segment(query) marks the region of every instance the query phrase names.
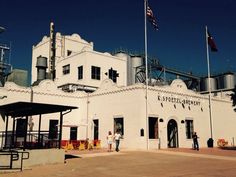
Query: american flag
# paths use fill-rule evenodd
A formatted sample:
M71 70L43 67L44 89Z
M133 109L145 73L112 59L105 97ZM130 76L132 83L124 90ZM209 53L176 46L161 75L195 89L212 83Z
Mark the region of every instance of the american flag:
M151 8L148 6L147 7L147 12L146 13L148 18L150 22L153 26L155 29L156 30L158 30L157 20L156 19Z

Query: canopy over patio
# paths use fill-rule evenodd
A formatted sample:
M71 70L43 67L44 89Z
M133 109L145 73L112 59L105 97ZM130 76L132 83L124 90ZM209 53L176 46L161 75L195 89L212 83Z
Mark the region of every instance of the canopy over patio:
M7 104L0 106L0 112L3 117L5 117L6 128L5 129L5 147L6 149L8 143L10 148L14 147L16 143L15 142L17 135L17 131L15 134L15 119L18 118L26 117L26 121L28 125L28 118L30 116L40 115L39 116L38 139L38 140L37 144L39 149L40 147L41 142L42 143L40 139L41 125L41 115L60 112L59 132L58 147L61 148L62 129L63 119L63 115L64 115L70 112L74 109L76 109L79 107L71 106L60 105L50 104L39 103L27 102L16 102ZM8 122L9 116L13 118L13 120L11 140L9 144L8 137ZM26 147L26 143L27 131L28 126L27 125L25 126L24 127L24 138L23 149L27 148Z
M69 110L76 109L79 107L61 105L49 104L40 103L26 102L14 102L16 103L12 103L0 106L0 112L7 116L16 117L20 117L46 114L59 112L63 112Z

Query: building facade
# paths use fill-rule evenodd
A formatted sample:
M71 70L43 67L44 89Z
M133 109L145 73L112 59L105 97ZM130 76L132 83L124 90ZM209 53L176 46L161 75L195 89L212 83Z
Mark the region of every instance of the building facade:
M132 149L149 149L172 148L184 147L188 148L192 147L192 135L194 131L198 133L200 147L207 147L209 138L213 138L215 145L217 140L222 138L228 141L230 145L235 145L236 131L234 126L236 123L236 116L230 95L224 94L213 94L211 97L211 105L209 108L209 96L188 89L185 83L179 79L173 80L170 85L148 86L148 89L143 83L135 83L134 77L137 72L136 67L142 64L140 57L135 56L129 57L123 54L112 55L107 53L100 53L93 50L93 43L89 43L81 39L79 35L65 36L57 33L56 38L56 47L55 64L56 76L53 80L45 78L33 86L29 87L25 87L19 86L11 82L7 82L4 87L0 87L0 105L19 101L23 101L41 103L49 103L79 107L79 108L64 116L62 140L84 140L88 139L92 140L97 139L101 140L102 147L106 147L106 137L109 131L115 133L118 129L122 134L121 147ZM32 66L32 84L37 80L38 68L36 68L38 58L41 56L49 58L50 42L50 37L44 37L40 43L33 47ZM42 130L50 131L50 121L58 128L59 116L54 114L43 115ZM29 125L34 132L38 126L38 117L33 116L30 120ZM5 128L5 121L2 116L0 120L0 128L3 132ZM46 68L45 72L48 73L50 69ZM49 66L49 60L47 60Z
M110 80L104 80L99 89L92 93L87 93L79 91L75 92L65 92L57 88L54 82L50 80L44 80L39 85L32 88L24 88L8 82L5 87L1 89L1 93L4 93L5 98L1 100L1 104L11 103L18 100L23 101L31 101L39 103L54 103L79 107L79 110L74 110L69 114L65 116L63 124L63 140L70 140L72 131L76 131L76 139L79 140L91 139L89 140L97 139L101 140L103 147L106 147L106 137L109 130L114 133L117 129L122 132L123 138L120 143L123 148L140 149L153 149L173 147L173 148L182 147L192 147L192 132L197 131L199 138L199 143L201 147L207 147L207 141L211 136L215 141L223 138L233 145L236 132L234 125L236 122L236 117L229 97L221 98L212 98L212 120L210 120L209 113L209 102L208 97L186 89L186 85L180 80L174 80L170 86L156 86L148 88L147 110L145 109L146 105L145 95L146 91L145 85L141 84L136 84L131 86L119 87ZM42 126L42 130L49 131L49 122L53 120L59 121L59 116L55 114L50 114L43 117ZM38 127L38 117L33 117L34 127ZM1 118L1 131L5 128L4 122Z

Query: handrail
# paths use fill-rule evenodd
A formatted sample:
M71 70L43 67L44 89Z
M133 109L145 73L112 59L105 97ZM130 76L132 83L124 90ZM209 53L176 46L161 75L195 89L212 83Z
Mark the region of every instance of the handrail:
M0 131L0 148L13 148L11 149L18 148L34 149L41 148L52 148L52 146L50 144L51 142L55 142L59 141L58 138L58 137L54 139L49 139L48 135L49 133L49 131L41 131L40 137L38 137L38 132L36 131L28 131L27 134L26 139L26 143L22 142L22 138L16 136L16 133L12 134L12 131L8 131L7 136L8 140L6 145L5 143L6 133L5 131ZM57 144L53 144L53 148L58 146L58 142ZM40 138L40 143L38 143L38 138ZM14 142L11 141L13 140Z
M29 152L24 151L10 150L0 150L0 156L10 156L10 160L9 165L4 165L0 166L0 170L21 170L22 172L23 166L23 161L27 159L29 159ZM20 168L19 166L18 168L13 166L13 161L18 161L19 159L19 154L21 154ZM24 154L27 154L25 157Z

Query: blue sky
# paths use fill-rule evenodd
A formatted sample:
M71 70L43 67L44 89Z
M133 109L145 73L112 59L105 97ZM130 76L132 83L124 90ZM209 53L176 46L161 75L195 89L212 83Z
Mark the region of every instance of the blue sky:
M57 32L68 35L77 33L85 40L94 42L95 50L103 52L112 52L121 48L136 52L144 52L144 4L143 0L119 0L115 1L107 0L69 0L65 1L45 0L30 1L26 0L1 0L1 12L0 25L7 29L5 32L0 34L0 43L5 42L11 43L12 49L10 61L14 68L27 69L30 73L32 50L32 46L38 43L44 35L48 35L50 21L53 21ZM147 24L148 36L148 54L158 59L162 65L187 72L192 72L197 75L203 75L207 73L205 33L205 25L207 25L210 32L214 39L219 51L214 53L210 52L210 64L212 73L218 73L231 70L236 72L236 19L236 1L232 0L217 1L215 0L200 0L196 1L184 0L149 0L149 4L153 11L158 21L159 31L155 31L149 23Z

